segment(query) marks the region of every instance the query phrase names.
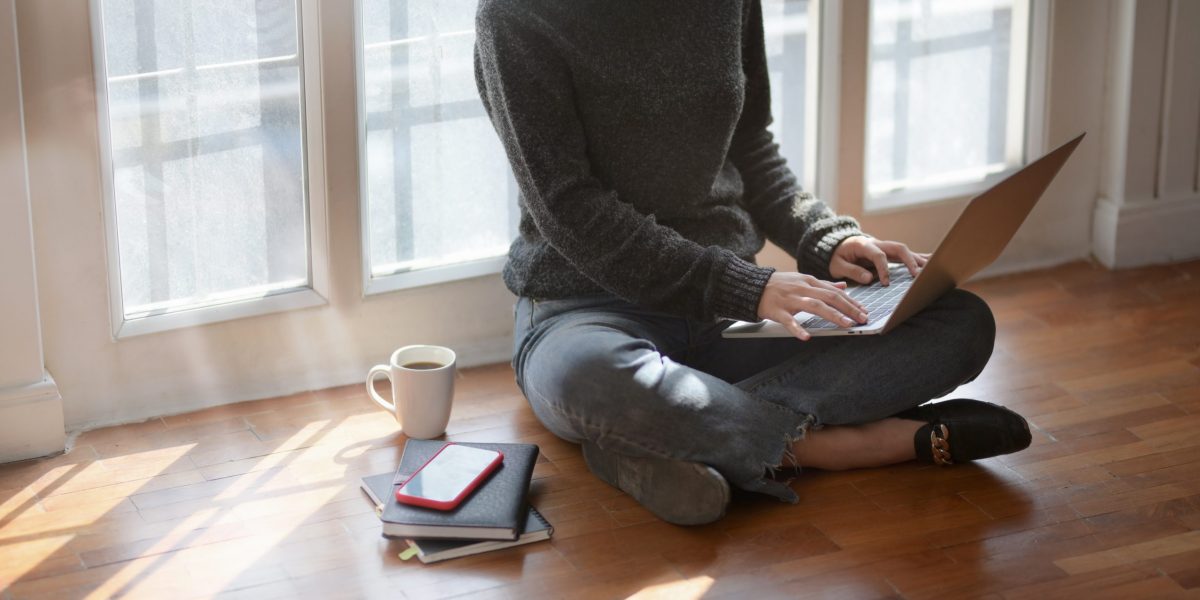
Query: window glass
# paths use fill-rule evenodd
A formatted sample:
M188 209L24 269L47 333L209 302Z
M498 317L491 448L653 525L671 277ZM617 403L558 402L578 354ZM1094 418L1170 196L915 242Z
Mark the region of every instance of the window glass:
M763 0L765 41L771 85L771 108L774 121L769 128L780 147L781 153L788 161L788 165L800 181L804 181L805 171L806 100L808 80L806 69L810 40L809 0Z
M449 0L410 2L399 0L361 0L362 78L361 100L365 115L362 163L367 216L367 253L372 277L475 261L505 255L517 223L516 186L511 178L507 158L478 97L473 71L474 21L478 0Z
M143 0L100 0L111 166L122 301L126 318L216 304L309 285L309 268L297 6L294 0L194 0L186 3Z
M1028 22L1013 15L1027 14L1013 9L1023 0L871 0L867 160L868 203L873 198L886 205L886 195L900 191L974 182L1021 162L1026 51L1021 45Z

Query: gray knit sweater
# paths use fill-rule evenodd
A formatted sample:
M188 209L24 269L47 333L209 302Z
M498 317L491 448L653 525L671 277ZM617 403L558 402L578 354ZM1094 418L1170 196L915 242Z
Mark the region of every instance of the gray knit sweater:
M520 235L511 246L503 278L513 293L543 300L607 292L649 308L700 319L729 318L757 321L757 304L772 270L753 264L767 237L798 259L798 270L827 279L831 254L841 241L860 232L853 219L836 216L823 202L801 191L766 127L772 122L760 0L690 0L686 3L637 0L481 0L477 17L476 80L483 103L504 146L520 189Z

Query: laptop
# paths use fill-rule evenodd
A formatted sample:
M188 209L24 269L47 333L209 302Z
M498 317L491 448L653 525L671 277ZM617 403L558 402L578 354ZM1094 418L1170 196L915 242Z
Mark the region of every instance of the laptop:
M869 285L849 285L848 294L866 307L870 319L867 324L851 327L841 327L821 317L804 312L795 315L795 320L813 336L866 335L887 333L943 295L968 279L997 258L1062 167L1086 134L1080 135L1012 174L971 200L922 270L914 278L903 265L890 266L891 285L885 287L877 282ZM722 333L725 338L758 337L793 337L783 325L767 320L758 322L736 322Z

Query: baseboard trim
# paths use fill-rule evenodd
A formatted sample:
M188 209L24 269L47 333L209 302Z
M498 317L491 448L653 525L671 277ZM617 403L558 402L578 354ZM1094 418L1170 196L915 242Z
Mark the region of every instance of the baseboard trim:
M40 457L63 452L66 447L62 399L55 381L47 372L43 380L30 385L0 389L0 463Z
M1049 257L1044 257L1021 261L1008 262L1004 261L994 263L983 269L969 280L974 281L1012 274L1051 268L1078 261L1087 260L1086 251L1077 254L1066 254Z
M1200 235L1195 235L1200 228L1200 194L1180 198L1122 202L1108 197L1100 197L1093 213L1093 255L1106 267L1115 269L1176 262L1200 257Z
M216 390L212 395L174 404L150 407L106 418L102 418L69 424L69 431L74 434L94 429L140 422L229 404L263 399L365 382L365 376L371 364L311 374L303 380L287 379L285 384L275 380L263 382L249 382L232 389ZM463 343L445 344L454 349L458 357L458 367L465 368L507 362L511 359L512 349L511 335Z

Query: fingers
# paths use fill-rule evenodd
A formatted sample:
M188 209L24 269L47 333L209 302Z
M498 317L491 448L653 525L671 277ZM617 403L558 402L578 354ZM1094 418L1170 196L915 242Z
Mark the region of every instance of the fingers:
M905 244L898 242L887 241L885 242L878 242L877 245L885 253L889 260L903 263L907 268L912 276L916 277L928 262L930 255L927 253L916 253L911 251Z
M803 311L819 316L841 327L852 327L858 324L852 318L838 309L815 297L803 298L798 304ZM851 310L852 314L862 314L857 311Z
M841 324L847 317L852 321L857 321L865 324L867 320L867 314L863 306L843 292L834 293L825 291L819 291L811 294L811 298L818 301L834 311L838 318L834 319L824 315L823 316L832 322ZM820 313L805 308L814 314ZM846 326L853 326L853 322Z
M888 267L888 258L885 252L876 245L867 250L866 254L866 258L871 261L876 270L876 273L882 285L887 287L890 283L890 275Z
M870 271L852 262L846 260L840 257L835 257L832 262L831 274L836 274L848 279L851 279L864 285L870 284L874 277Z
M833 282L815 278L814 277L811 285L836 292L843 291L847 286L845 282Z
M791 307L773 312L767 317L785 327L793 336L802 341L808 341L813 336L796 321L795 313L806 312L823 318L841 327L852 327L859 324L845 314L816 297L801 297ZM865 313L848 306L846 307L854 314L862 315L862 323L866 320ZM814 294L824 294L825 292L814 292ZM831 301L837 302L835 298L830 297Z
M868 316L863 306L846 293L844 284L836 284L799 273L783 273L775 272L768 281L759 303L759 318L767 318L782 324L795 338L805 341L812 337L795 318L796 313L805 312L821 317L840 327L851 327L868 322Z
M812 336L802 327L796 321L793 315L785 311L781 311L773 316L771 318L785 327L793 336L802 341L808 341Z
M903 244L895 243L895 252L894 256L900 260L908 269L908 274L916 277L920 267L917 263L917 256ZM888 252L888 257L893 256L892 252Z
M842 310L848 315L855 318L859 312L865 314L865 307L860 303L849 296L845 291L847 285L843 282L839 282L835 283L822 280L813 277L811 285L820 289L827 291L832 296L823 297L827 303L831 303L835 302L842 307L848 306L851 310Z

